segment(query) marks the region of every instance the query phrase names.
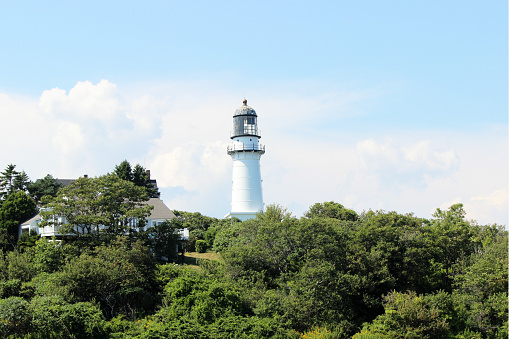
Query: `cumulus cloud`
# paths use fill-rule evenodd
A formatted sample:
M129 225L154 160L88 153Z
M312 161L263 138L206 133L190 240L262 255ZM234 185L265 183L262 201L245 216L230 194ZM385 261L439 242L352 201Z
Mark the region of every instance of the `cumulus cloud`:
M118 93L116 85L106 80L101 80L98 84L94 85L90 81L78 82L67 94L66 91L58 88L44 91L41 96L39 102L39 107L43 113L65 119L90 120L96 120L105 123L113 123L123 116L120 106L120 102L117 97Z
M51 172L56 177L76 177L84 174L99 175L112 170L114 166L125 158L141 158L148 153L151 140L160 134L157 111L153 114L153 103L142 95L132 98L124 96L118 89L116 85L106 80L102 80L95 85L88 81L79 82L67 93L64 89L55 88L44 91L39 98L32 99L11 97L5 94L0 95L0 109L5 112L12 112L6 116L7 124L20 127L9 130L7 134L3 133L4 144L12 140L10 135L22 133L23 137L16 143L16 152L4 153L7 163L14 162L32 172L28 168L34 168L32 175L39 177ZM141 112L147 112L141 119Z
M468 217L483 223L492 222L507 223L507 150L500 150L500 146L508 143L505 129L464 134L456 131L437 132L428 130L401 133L386 126L387 133L374 136L358 131L347 130L336 122L353 115L364 116L363 105L377 94L377 90L356 93L345 91L306 93L302 91L283 91L278 87L264 89L251 94L249 102L257 111L262 132L262 143L268 148L261 161L264 197L265 203L281 203L300 217L313 203L334 200L359 212L365 209L395 210L401 213L413 212L422 217L430 217L435 207L448 208L452 202L464 202ZM100 175L110 171L124 159L141 164L149 169L161 188L162 198L170 208L199 212L220 218L228 212L231 196L231 158L226 154L233 113L242 101L234 90L211 83L180 82L122 87L105 80L95 84L87 81L79 82L68 91L57 88L45 90L39 98L17 97L0 93L0 111L4 112L4 126L9 126L0 136L3 147L0 159L3 164L14 163L35 179L48 173L61 178L73 178L84 174Z
M407 146L397 144L391 139L380 142L370 139L357 142L357 153L359 157L359 162L362 170L358 175L364 175L368 177L374 177L377 181L377 186L380 186L392 189L403 186L412 186L422 188L426 187L427 182L439 176L451 176L458 169L459 163L458 155L451 149L445 150L433 145L430 141L425 140L421 140Z

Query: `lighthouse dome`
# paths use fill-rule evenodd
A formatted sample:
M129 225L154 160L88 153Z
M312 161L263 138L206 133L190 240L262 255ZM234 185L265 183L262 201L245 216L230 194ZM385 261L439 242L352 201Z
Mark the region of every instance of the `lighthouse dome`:
M243 105L238 108L235 112L234 116L248 115L252 115L257 116L256 111L251 107L247 105L247 100L245 99L244 98Z

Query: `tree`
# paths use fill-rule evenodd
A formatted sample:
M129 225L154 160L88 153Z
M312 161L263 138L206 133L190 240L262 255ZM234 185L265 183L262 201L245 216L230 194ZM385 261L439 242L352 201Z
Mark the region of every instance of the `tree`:
M0 208L0 245L5 249L13 250L18 239L19 225L20 227L21 222L25 221L32 217L38 212L34 201L25 193L21 191L19 191L9 195L5 201L2 204Z
M450 329L444 311L435 305L433 296L418 296L413 292L404 293L394 292L386 295L384 305L385 309L385 313L377 317L372 324L366 324L361 332L351 338L356 339L379 338L410 338L414 339L427 338L431 339L438 338L450 338Z
M171 220L167 220L162 223L155 226L147 229L148 239L152 249L158 258L165 257L169 259L174 259L177 253L176 249L179 244L180 240L180 236L178 233L179 225Z
M23 171L14 177L13 184L14 191L20 191L27 192L28 190L28 186L31 184L29 176L24 172L26 171Z
M198 212L188 212L173 210L173 214L177 217L172 220L173 223L177 223L179 228L186 228L190 231L189 236L189 240L185 243L186 251L194 252L195 248L195 244L197 240L204 240L206 232L212 227L221 223L222 221L211 217L205 216Z
M16 176L20 173L15 170L16 165L12 164L9 164L4 171L5 172L0 172L0 188L2 192L0 192L2 199L4 199L10 194L14 192L14 181L16 177Z
M127 160L123 160L119 165L115 166L115 168L114 172L117 176L123 180L129 181L133 181L132 169L130 164Z
M50 284L39 293L46 295L62 295L66 301L71 303L96 301L100 303L101 308L106 316L110 318L120 314L133 318L138 310L152 310L158 297L154 273L156 268L154 259L148 248L139 241L130 242L124 237L118 237L110 244L103 244L94 249L91 253L83 253L78 257L74 257L57 272L53 273L48 280Z
M59 190L57 196L45 203L45 210L41 212L42 217L41 226L56 224L60 227L60 235L71 234L78 236L99 239L102 234L109 236L125 235L134 236L138 231L140 227L144 227L152 207L144 203L149 199L144 188L137 186L130 182L121 179L113 173L95 178L80 178L69 185Z
M352 210L344 208L341 204L330 201L331 202L317 203L310 207L310 209L305 213L305 217L310 218L323 218L325 217L338 219L343 220L355 221L359 219L357 213Z
M443 272L443 288L447 290L446 286L450 286L452 282L452 267L464 256L470 255L476 247L481 245L481 242L476 238L478 229L469 223L465 217L466 213L462 204L454 204L446 212L438 208L433 215L434 219L431 220L431 238L433 242L432 246L436 251L436 269Z
M160 194L157 188L154 184L150 179L149 172L142 166L138 164L132 168L130 164L127 160L125 160L115 167L114 173L123 180L133 182L137 186L143 187L147 190L147 194L152 198L159 198Z
M271 204L266 207L265 211L260 211L262 212L257 213L257 218L261 220L268 221L281 222L284 220L293 218L292 217L291 212L288 212L287 208L284 207L278 204Z
M63 185L56 180L52 175L48 174L44 178L38 179L34 182L28 185L28 191L31 196L38 204L43 196L47 195L55 197L58 191Z

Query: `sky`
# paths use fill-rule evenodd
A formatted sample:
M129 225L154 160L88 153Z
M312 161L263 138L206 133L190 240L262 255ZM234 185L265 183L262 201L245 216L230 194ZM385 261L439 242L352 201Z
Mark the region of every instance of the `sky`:
M0 170L13 163L34 181L48 174L64 179L107 174L124 160L150 168L152 178L157 179L163 201L170 208L222 218L230 211L232 159L226 153L234 113L245 97L256 112L266 153L261 158L264 204L278 203L300 218L315 202L335 201L359 213L369 210L395 211L429 219L437 208L446 209L456 203L463 203L468 218L482 224L508 224L508 1L259 1L46 1L0 1L0 144Z

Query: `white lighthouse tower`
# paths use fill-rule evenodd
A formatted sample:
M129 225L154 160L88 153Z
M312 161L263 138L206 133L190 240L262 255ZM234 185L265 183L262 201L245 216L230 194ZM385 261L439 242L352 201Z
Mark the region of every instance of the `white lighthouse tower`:
M263 210L262 187L262 183L260 171L260 161L261 155L265 153L265 147L259 143L260 135L257 125L257 115L254 109L247 105L247 100L244 99L243 105L236 110L233 119L233 130L231 133L232 144L227 148L227 153L231 156L233 161L232 188L232 200L230 213L225 217L236 217L244 221L248 219L254 218L259 211Z

